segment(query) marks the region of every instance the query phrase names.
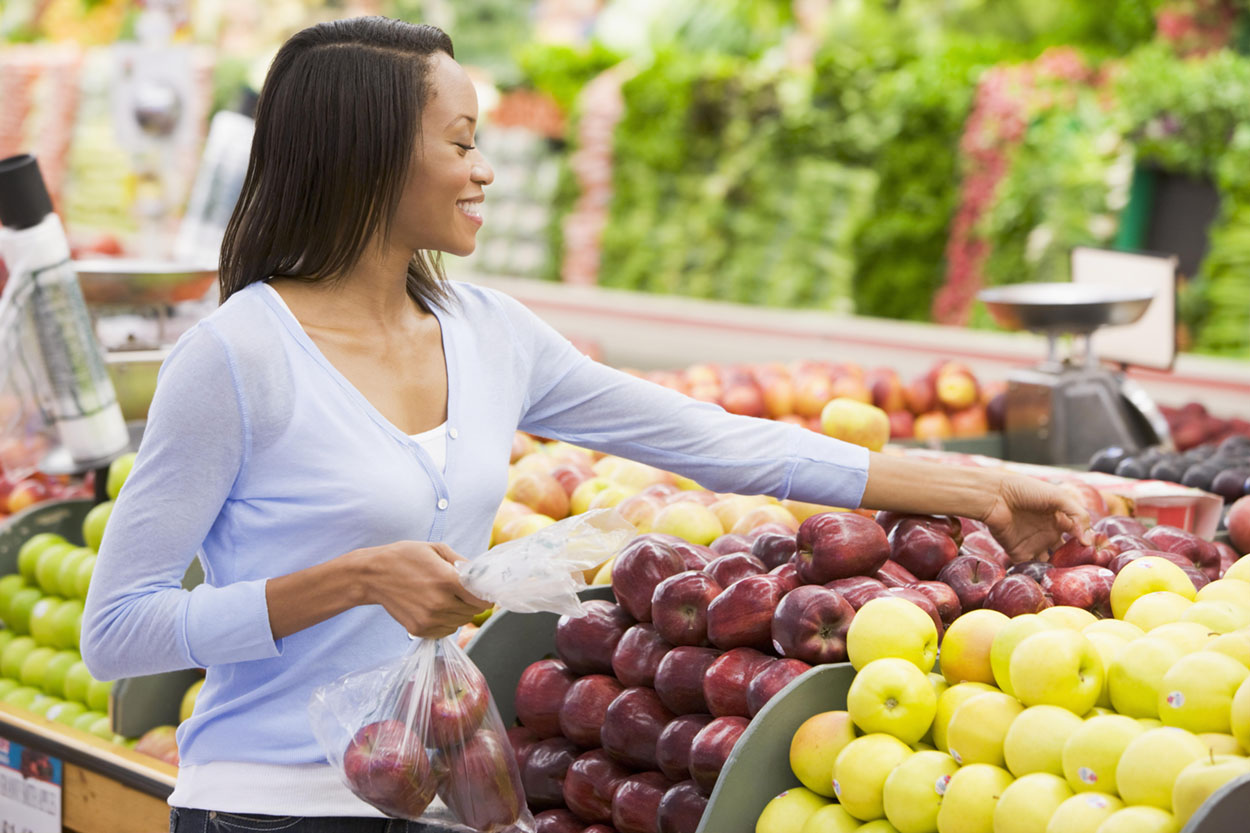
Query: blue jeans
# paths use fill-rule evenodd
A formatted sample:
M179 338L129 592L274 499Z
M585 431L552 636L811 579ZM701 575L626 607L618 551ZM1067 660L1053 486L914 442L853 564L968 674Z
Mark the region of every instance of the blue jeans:
M170 833L271 833L278 830L284 833L438 833L446 828L401 820L360 817L318 817L272 816L253 814L239 814L193 809L171 808Z

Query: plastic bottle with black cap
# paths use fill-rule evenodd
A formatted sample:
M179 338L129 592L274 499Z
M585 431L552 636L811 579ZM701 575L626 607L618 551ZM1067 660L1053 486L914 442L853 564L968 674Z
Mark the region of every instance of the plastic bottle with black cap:
M41 392L40 406L56 427L57 434L75 469L81 470L104 464L125 451L131 442L71 259L70 251L63 225L54 210L35 157L24 154L0 160L0 253L10 274L0 299L0 320L7 329L2 345L15 355L0 356L1 363L20 363L23 372L37 376L32 387Z

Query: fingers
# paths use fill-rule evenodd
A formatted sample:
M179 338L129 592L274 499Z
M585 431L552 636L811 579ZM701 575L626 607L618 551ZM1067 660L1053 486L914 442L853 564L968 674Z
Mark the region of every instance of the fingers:
M443 560L452 565L469 560L454 551L451 547L443 543L431 543L430 546Z

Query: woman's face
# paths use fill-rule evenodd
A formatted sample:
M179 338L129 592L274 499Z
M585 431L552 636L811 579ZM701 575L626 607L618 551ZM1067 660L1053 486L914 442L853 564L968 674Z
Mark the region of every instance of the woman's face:
M430 94L425 106L408 178L401 196L392 232L394 241L414 250L433 250L463 256L474 252L477 232L483 222L481 213L485 186L493 181L493 171L475 144L475 130L478 113L476 92L469 77L462 67L449 56L441 52L430 58L429 71Z

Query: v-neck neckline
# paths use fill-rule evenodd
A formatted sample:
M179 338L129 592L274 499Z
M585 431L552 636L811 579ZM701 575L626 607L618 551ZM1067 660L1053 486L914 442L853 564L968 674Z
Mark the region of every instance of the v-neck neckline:
M394 438L425 453L411 435L403 431L377 409L359 389L330 362L305 330L276 289L266 281L260 281L260 289L267 305L274 310L291 335L365 414ZM457 384L454 372L454 340L450 337L448 316L436 306L432 306L432 313L439 325L446 374L446 419L444 423L449 429L457 425L456 418L457 413L456 402Z

